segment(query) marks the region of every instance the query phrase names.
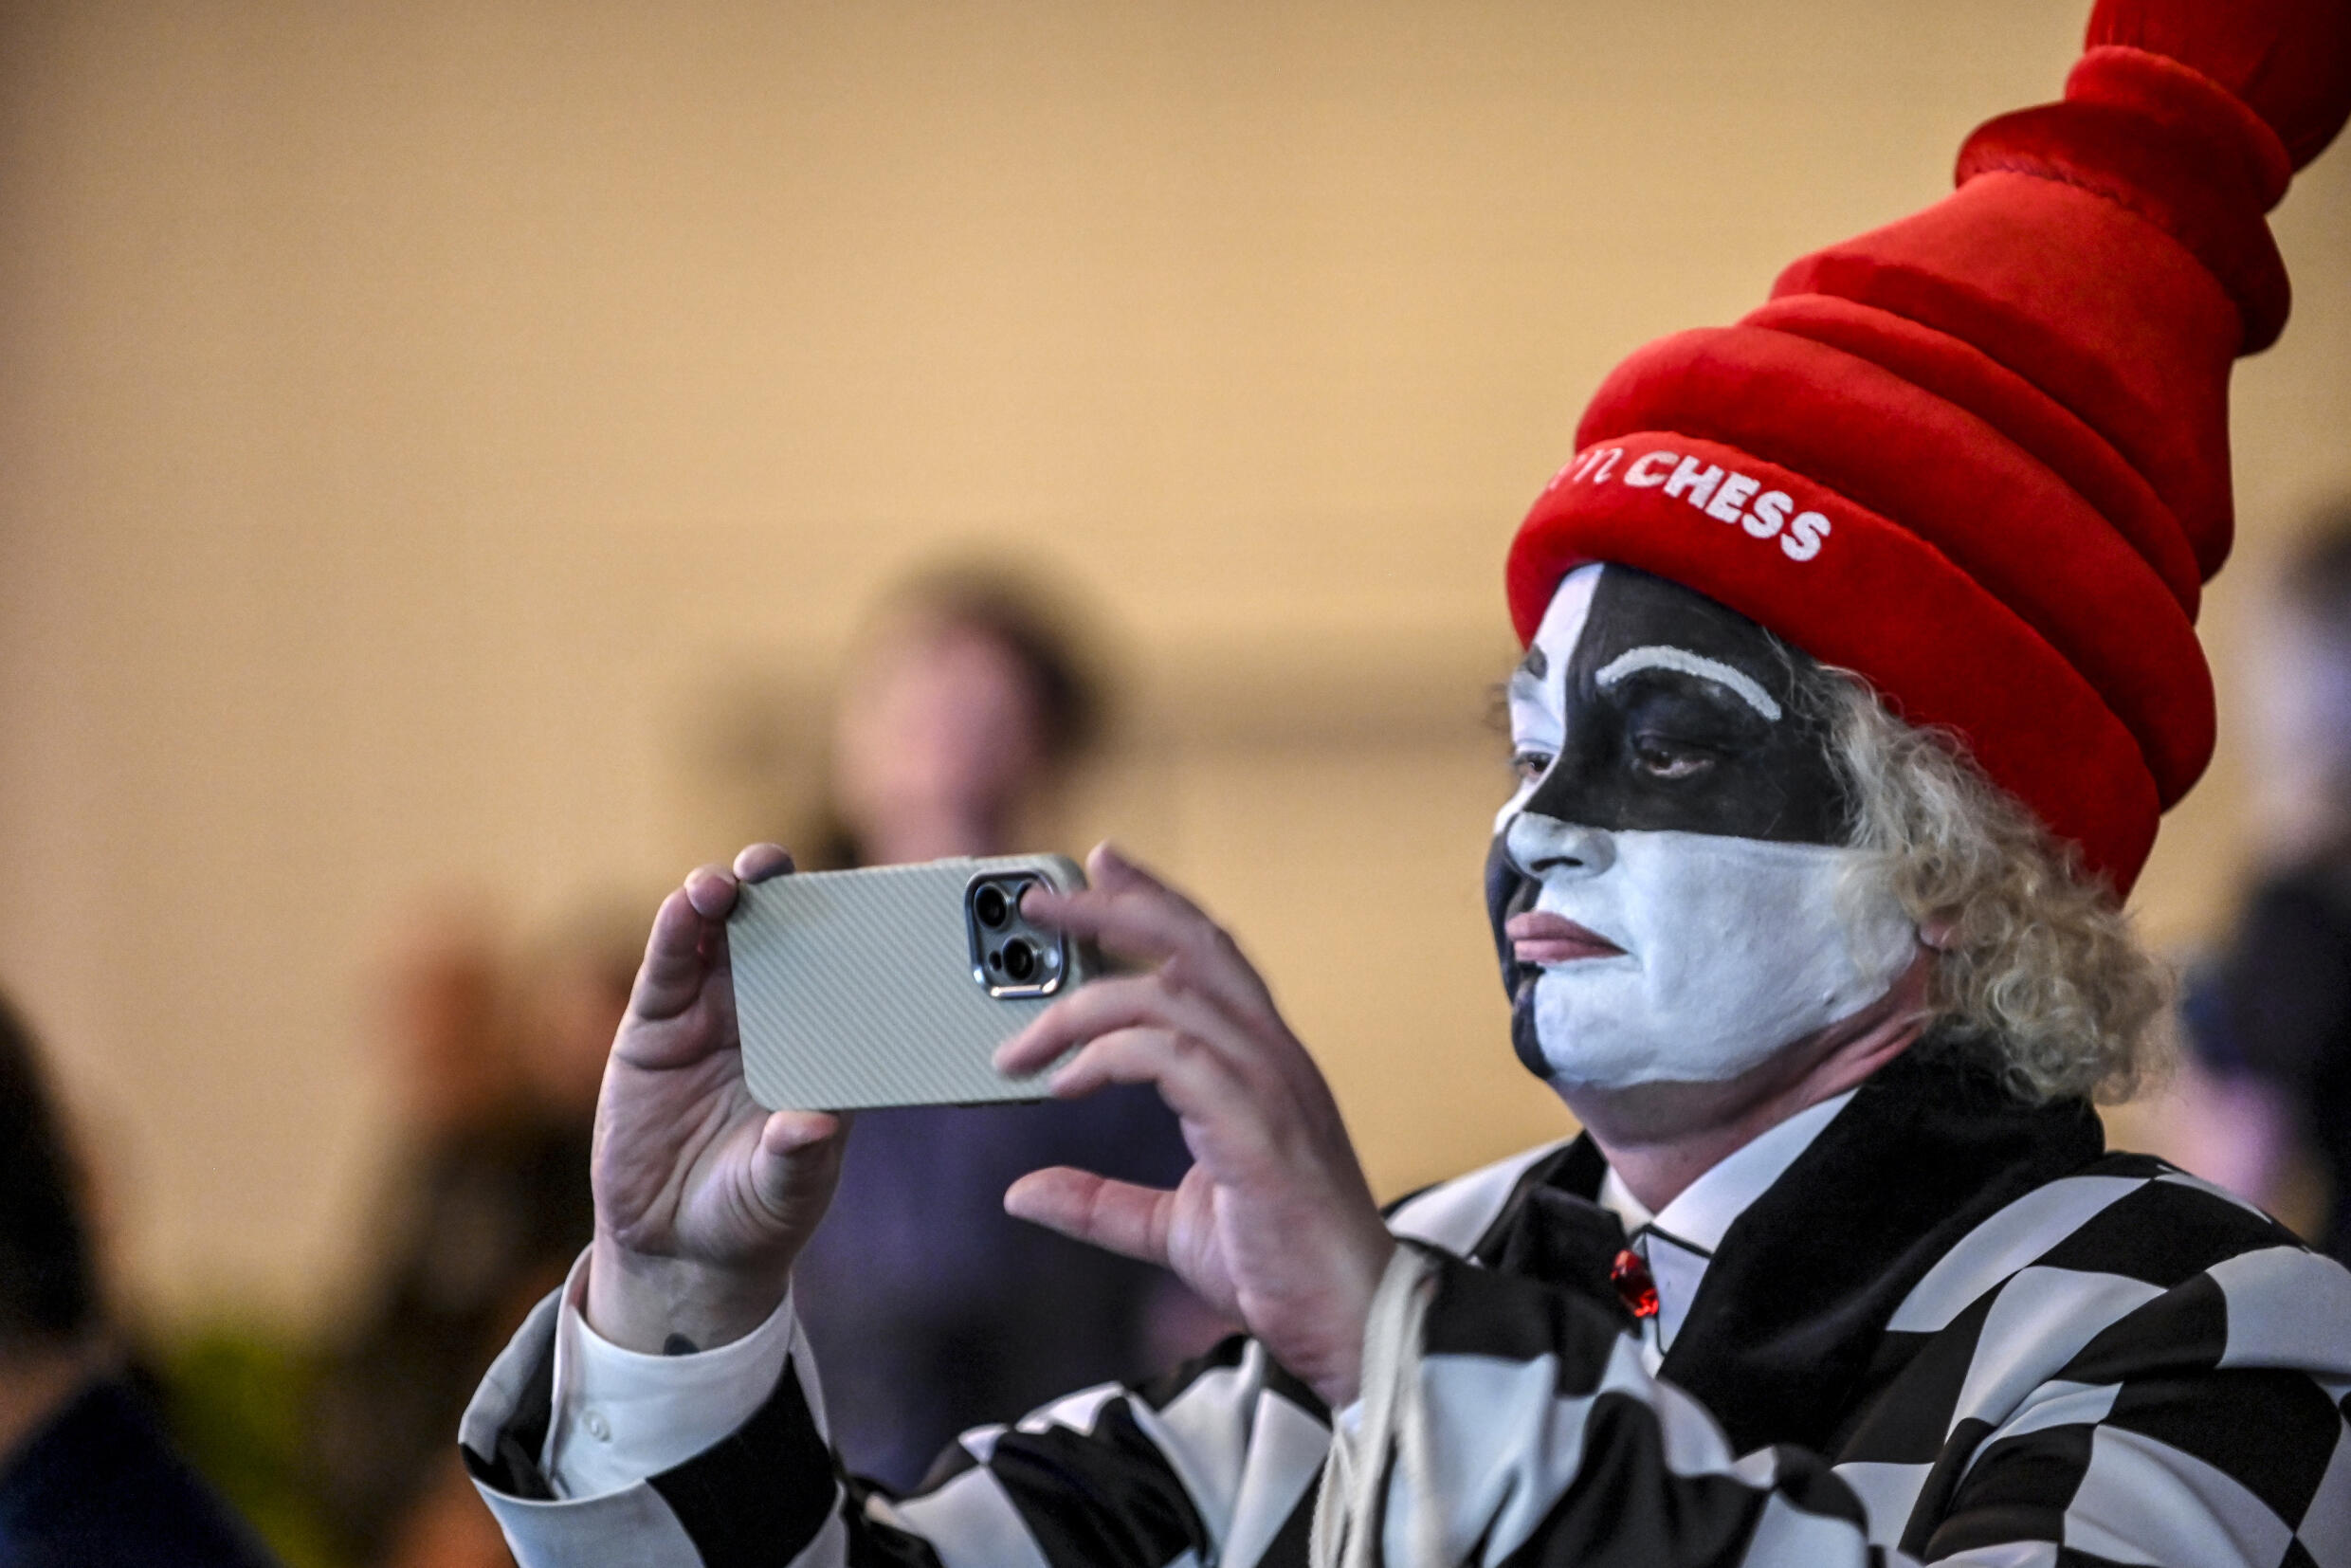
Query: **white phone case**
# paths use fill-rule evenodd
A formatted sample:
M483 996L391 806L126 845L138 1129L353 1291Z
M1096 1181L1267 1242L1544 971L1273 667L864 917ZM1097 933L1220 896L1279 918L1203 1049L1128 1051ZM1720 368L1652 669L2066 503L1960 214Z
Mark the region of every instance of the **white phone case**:
M1064 891L1086 884L1078 865L1060 855L1029 855L791 875L743 886L728 930L745 1078L753 1097L769 1109L838 1109L920 1104L1030 1101L1044 1098L1044 1074L1008 1080L989 1065L993 1049L1095 970L1089 947L1067 940L1051 995L991 995L966 917L967 898L978 879L1025 871Z

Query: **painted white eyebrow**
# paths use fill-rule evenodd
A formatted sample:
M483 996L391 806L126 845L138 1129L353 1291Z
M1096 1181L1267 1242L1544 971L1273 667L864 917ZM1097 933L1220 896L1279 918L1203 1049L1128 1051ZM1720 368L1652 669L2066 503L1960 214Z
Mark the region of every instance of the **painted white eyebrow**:
M1609 687L1636 672L1651 668L1664 668L1712 682L1735 693L1769 721L1777 722L1783 711L1775 699L1752 677L1727 664L1667 645L1636 647L1615 658L1599 671L1595 680L1602 688Z

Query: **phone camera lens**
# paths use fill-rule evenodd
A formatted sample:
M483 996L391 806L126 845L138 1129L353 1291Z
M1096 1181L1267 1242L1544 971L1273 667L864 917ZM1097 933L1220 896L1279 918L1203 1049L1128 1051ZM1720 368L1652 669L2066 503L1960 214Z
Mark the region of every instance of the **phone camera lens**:
M1035 975L1038 965L1037 950L1027 940L1016 939L1007 944L1003 952L1003 966L1005 974L1015 982L1026 982Z
M974 911L982 925L992 929L1002 928L1011 914L1011 903L1003 889L995 884L984 884L975 894L974 900Z

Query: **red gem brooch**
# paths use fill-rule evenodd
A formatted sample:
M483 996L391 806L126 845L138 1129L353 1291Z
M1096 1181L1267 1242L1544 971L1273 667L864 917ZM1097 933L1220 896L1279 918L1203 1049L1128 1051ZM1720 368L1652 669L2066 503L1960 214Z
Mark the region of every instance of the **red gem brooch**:
M1638 1320L1656 1316L1660 1308L1659 1298L1653 1277L1644 1258L1628 1247L1619 1252L1613 1261L1610 1273L1611 1280L1627 1310Z

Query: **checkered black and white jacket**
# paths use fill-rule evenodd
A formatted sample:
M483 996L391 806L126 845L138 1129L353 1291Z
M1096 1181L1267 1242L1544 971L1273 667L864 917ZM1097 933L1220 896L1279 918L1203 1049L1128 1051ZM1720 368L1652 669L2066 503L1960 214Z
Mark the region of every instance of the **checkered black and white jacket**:
M1656 1377L1648 1375L1605 1272L1623 1236L1594 1198L1604 1168L1588 1141L1537 1151L1407 1200L1391 1218L1410 1245L1376 1306L1363 1404L1342 1414L1336 1462L1330 1413L1253 1342L1239 1339L1151 1386L1082 1392L1009 1426L968 1432L922 1492L899 1498L835 1472L805 1353L736 1434L676 1468L600 1499L552 1500L535 1461L547 1423L555 1303L544 1303L489 1375L463 1432L467 1461L524 1564L900 1564L964 1568L1278 1568L1306 1564L1321 1477L1336 1469L1320 1554L1328 1561L1803 1567L1924 1561L2002 1568L2123 1563L2195 1568L2351 1567L2351 1276L2234 1198L2149 1158L2106 1153L2087 1107L2025 1108L1963 1070L1904 1059L1875 1077L1725 1234Z

